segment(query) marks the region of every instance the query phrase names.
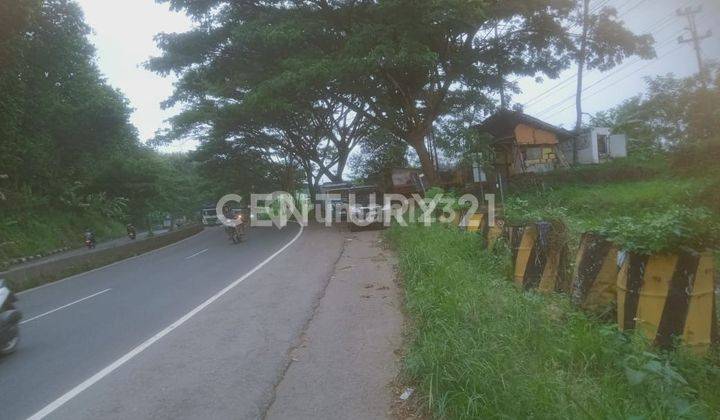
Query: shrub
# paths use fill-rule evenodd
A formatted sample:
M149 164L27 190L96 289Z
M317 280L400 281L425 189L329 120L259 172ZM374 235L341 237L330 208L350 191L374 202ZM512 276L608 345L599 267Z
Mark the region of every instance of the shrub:
M625 249L641 253L648 254L676 251L683 247L699 250L720 246L720 225L715 215L703 208L692 209L680 206L676 206L666 211L649 213L632 217L621 217L611 218L598 228L598 232Z

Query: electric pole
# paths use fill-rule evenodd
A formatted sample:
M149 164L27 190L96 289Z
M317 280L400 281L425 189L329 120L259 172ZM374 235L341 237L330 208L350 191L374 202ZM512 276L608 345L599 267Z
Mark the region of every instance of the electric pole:
M504 75L500 68L501 66L499 61L500 57L498 56L497 61L498 59L497 68L497 74L499 81L500 85L499 90L500 96L501 110L507 109L507 105L505 93L504 80ZM498 29L498 23L496 22L494 27L495 43L499 42ZM495 54L498 54L497 50Z
M583 0L582 7L582 34L580 42L580 47L578 59L577 83L576 92L576 116L575 137L573 140L573 159L572 163L575 164L578 159L578 142L581 134L582 122L582 95L583 73L587 51L587 41L589 26L590 0Z
M712 34L711 30L707 30L705 34L699 37L695 19L695 15L700 13L702 10L702 5L694 8L686 7L683 9L677 9L677 15L686 17L688 21L688 25L686 28L690 33L690 38L686 39L682 35L678 37L678 43L688 43L692 42L694 50L695 50L699 74L702 80L704 80L704 69L702 59L700 43L704 39L709 38Z

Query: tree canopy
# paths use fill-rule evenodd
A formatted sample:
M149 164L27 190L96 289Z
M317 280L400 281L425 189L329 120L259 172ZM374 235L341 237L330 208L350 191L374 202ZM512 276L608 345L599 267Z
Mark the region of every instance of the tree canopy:
M301 125L313 128L317 111L328 112L322 105L330 100L351 111L353 120L385 131L406 142L416 153L429 180L436 178L432 159L425 140L435 121L469 107L487 113L495 108L498 90L514 89L511 78L542 75L553 78L577 59L577 43L572 30L577 5L571 0L512 0L508 1L426 0L339 1L307 0L282 1L162 0L191 16L198 24L191 32L159 35L157 39L163 54L151 60L148 67L162 74L174 72L181 78L167 105L182 103L186 107L171 138L201 131L206 135L217 135L209 127L255 119L258 114L284 137L291 133L277 122L300 119ZM608 69L629 55L648 53L650 38L633 36L615 17L614 10L608 9L594 17L586 54L588 67ZM322 145L332 143L333 132L327 128L313 132L316 148L329 151ZM347 156L335 143L333 159L340 175ZM313 173L330 175L317 160ZM333 117L346 112L334 110ZM290 150L300 156L297 147Z
M108 84L95 64L95 50L87 38L91 31L78 4L69 0L20 0L0 3L0 143L0 216L14 217L22 211L32 212L33 208L67 208L79 212L96 207L107 207L115 217L140 221L151 211L158 210L174 213L190 211L188 204L179 204L184 197L198 197L199 193L188 194L187 185L179 185L184 181L175 159L163 156L138 141L136 128L130 123L131 108L123 94Z

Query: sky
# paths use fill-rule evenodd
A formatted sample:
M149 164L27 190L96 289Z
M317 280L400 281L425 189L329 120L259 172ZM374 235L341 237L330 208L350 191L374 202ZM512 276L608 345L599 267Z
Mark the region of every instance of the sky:
M173 77L163 78L143 68L142 63L159 53L152 38L159 32L182 32L191 28L192 22L184 15L171 12L166 4L159 4L152 0L77 0L85 12L86 21L94 30L91 40L97 48L97 63L111 85L121 90L129 99L134 111L131 121L138 128L141 140L145 141L153 137L156 131L165 126L165 120L178 112L178 109L161 110L160 103L172 94ZM702 6L702 12L696 16L697 27L702 34L710 28L714 35L702 42L703 59L720 60L720 0L591 0L590 8L604 5L615 7L623 21L634 33L651 33L656 41L657 59L646 61L631 58L616 68L603 73L596 71L586 72L583 111L591 114L607 109L644 90L644 77L660 74L674 73L678 76L688 76L698 71L692 44L678 44L677 37L684 33L688 38L687 21L675 14L676 8L690 6ZM525 104L525 112L554 124L572 128L575 120L574 95L575 89L574 68L562 73L558 79L549 79L539 83L533 78L524 78L516 81L523 92L512 97L512 103ZM192 150L198 144L191 139L161 148L166 152Z
M648 33L654 36L657 58L653 60L641 60L637 58L630 58L615 68L605 72L595 71L586 72L583 82L583 111L591 114L608 109L628 98L644 91L645 85L644 78L662 74L673 73L677 76L683 77L695 74L698 69L695 53L691 44L678 44L677 37L684 34L685 39L689 38L686 18L675 15L678 8L702 6L702 12L696 15L696 26L703 35L709 28L714 34L700 43L704 60L720 60L720 0L608 0L605 5L614 7L628 28L638 35ZM556 125L573 128L575 124L575 95L577 66L563 72L558 79L550 79L538 84L532 77L517 81L523 93L512 98L514 103L525 104L524 112ZM590 9L606 2L602 0L591 0Z
M159 104L172 94L174 77L163 78L143 68L142 64L151 57L159 55L160 51L156 47L153 39L156 34L162 32L184 32L192 27L191 20L182 14L171 12L166 4L159 4L152 0L76 0L84 10L86 21L92 28L94 32L90 38L97 50L97 64L112 86L120 89L128 98L134 111L130 120L138 130L142 141L152 138L157 130L165 126L165 120L179 111L175 109L163 110ZM167 152L188 150L197 146L192 140L162 148Z

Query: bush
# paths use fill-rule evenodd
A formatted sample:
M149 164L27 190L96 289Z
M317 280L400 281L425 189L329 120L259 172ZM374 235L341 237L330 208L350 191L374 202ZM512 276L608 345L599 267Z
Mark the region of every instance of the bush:
M702 208L692 209L680 206L676 206L666 211L649 213L632 217L623 217L611 218L598 229L598 233L606 237L624 249L645 254L650 254L676 251L684 247L700 251L720 246L720 223L718 223L717 216Z
M720 245L720 233L717 228L720 215L720 182L696 178L660 178L653 180L631 181L589 185L574 183L550 187L543 191L527 191L507 198L504 207L507 219L512 223L525 223L539 220L560 221L566 224L571 232L571 240L576 240L584 231L596 231L608 234L622 245L641 252L661 251L671 251L683 246L704 248Z
M720 161L720 137L717 137L681 145L677 149L671 156L671 168L677 173L683 175L693 175L705 177L710 176L720 178L720 168L718 164Z
M550 188L570 184L593 184L620 181L632 181L652 179L666 173L668 165L666 160L662 155L652 159L622 158L599 164L589 165L578 165L570 168L557 170L543 174L527 174L527 176L518 178L512 182L510 186L522 191L539 185L545 188Z

